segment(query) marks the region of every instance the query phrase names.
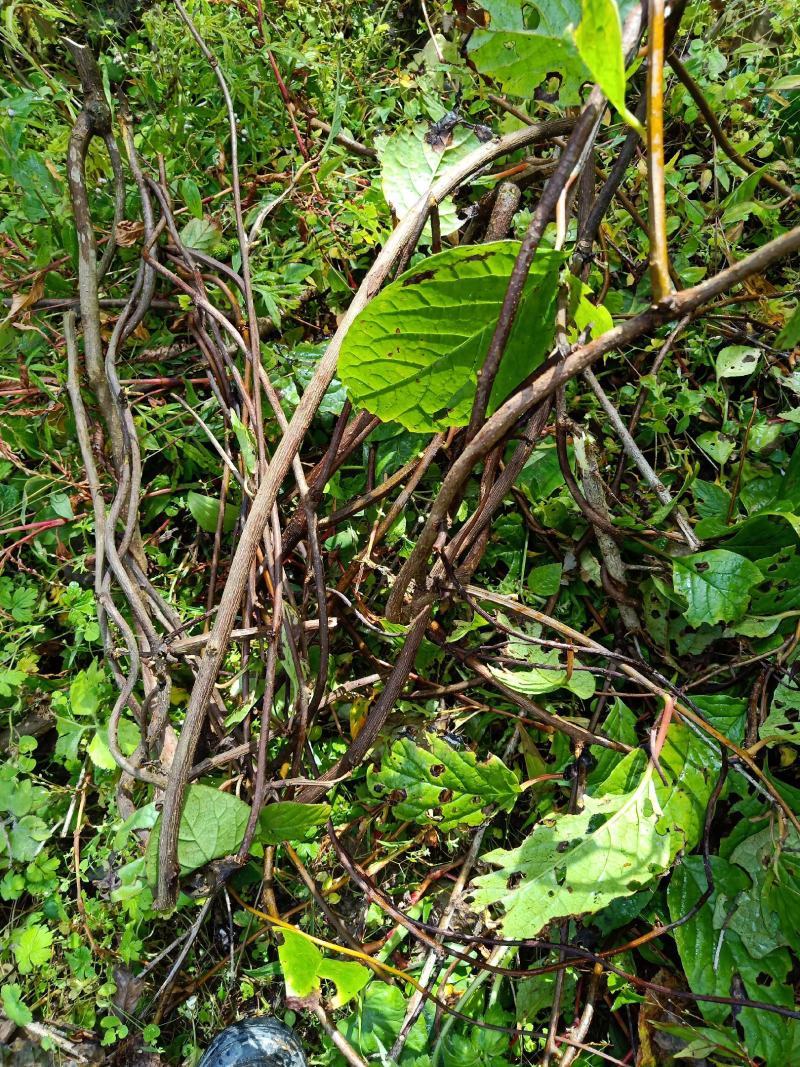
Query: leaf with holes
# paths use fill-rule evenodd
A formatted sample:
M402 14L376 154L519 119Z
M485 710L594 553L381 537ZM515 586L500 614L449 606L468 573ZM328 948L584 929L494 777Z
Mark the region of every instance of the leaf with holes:
M673 934L691 991L704 995L731 996L739 980L744 988L744 995L753 1000L794 1008L794 998L788 976L791 969L790 957L785 948L773 949L763 958L754 958L736 930L731 927L739 910L748 908L748 898L755 888L749 876L742 868L716 856L710 856L714 886L712 896L689 921L676 928ZM762 1058L767 1064L789 1063L798 1025L770 1013L743 1007L735 1015L743 1029L751 1056ZM708 885L702 856L690 856L672 874L667 894L670 917L675 922L689 913ZM720 1024L729 1018L732 1008L728 1005L699 1002L698 1006L706 1019Z
M743 617L750 602L752 588L763 580L762 572L751 561L736 553L721 548L673 559L673 588L686 599L688 605L684 615L691 626L712 625L718 622L735 622Z
M357 318L346 337L339 358L339 372L353 403L388 421L396 421L413 432L425 432L468 423L478 374L488 349L519 248L518 242L504 241L484 245L454 248L428 258L384 289ZM541 363L553 340L558 271L563 259L560 253L541 249L535 256L505 353L492 391L490 409L495 409L527 375Z
M383 758L379 769L371 768L368 774L368 786L374 796L390 800L395 818L433 825L447 831L459 825L477 825L485 819L484 808L491 803L504 810L511 810L520 792L520 786L515 776L497 756L491 756L480 762L474 753L455 749L436 734L427 734L424 748L406 737L397 741Z
M499 81L506 93L529 99L544 79L551 75L559 76L559 100L562 105L578 104L580 85L591 77L579 54L571 30L581 19L581 0L541 0L524 4L517 0L480 0L480 6L486 14L485 27L473 30L468 46L470 57L479 71Z
M760 351L757 347L741 345L732 345L724 348L718 353L715 363L717 379L748 376L757 369L760 357Z
M777 744L796 743L800 740L800 692L799 678L794 674L787 674L779 681L774 690L768 715L759 728L759 737L768 746Z
M671 859L670 834L658 832L656 825L659 815L651 766L647 768L637 789L627 794L586 797L584 810L576 814L559 814L541 821L520 847L509 851L497 849L483 858L500 869L478 878L472 904L476 911L501 902L505 912L502 928L505 937L532 937L555 918L596 912L616 898L631 895L668 868Z
M482 858L500 869L476 879L472 906L477 910L500 903L505 911L502 927L505 937L533 937L553 919L596 912L617 898L629 897L665 872L680 849L692 849L699 839L705 807L713 787L718 761L685 727L672 726L659 761L669 784L662 783L640 750L629 754L607 777L603 795L586 797L584 810L576 814L555 814L540 821L518 849L492 851Z

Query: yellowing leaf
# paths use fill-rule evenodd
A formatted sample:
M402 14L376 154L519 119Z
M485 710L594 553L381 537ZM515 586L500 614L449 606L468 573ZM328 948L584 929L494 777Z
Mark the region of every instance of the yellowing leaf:
M540 821L520 847L510 850L497 849L482 858L500 869L476 879L473 906L476 910L501 903L505 914L502 926L505 937L532 937L555 918L595 913L617 898L630 896L667 870L679 849L690 850L698 841L706 806L718 768L718 757L683 726L671 726L660 762L669 784L663 785L641 751L632 752L607 776L604 795L586 797L584 810L575 814L556 814Z
M382 187L385 198L400 221L428 190L434 181L440 179L447 170L479 146L480 142L471 130L458 126L445 143L433 145L426 140L426 127L421 124L411 128L401 128L390 136L376 138L376 145L381 165ZM449 197L438 206L441 236L446 236L458 230L461 225L453 199ZM427 224L422 236L423 243L431 243L430 224Z
M341 1007L358 994L369 980L371 972L368 968L358 963L327 959L315 944L300 934L289 930L282 930L283 943L277 949L286 987L287 996L305 998L320 989L320 978L333 982L336 991L330 1005L335 1009Z

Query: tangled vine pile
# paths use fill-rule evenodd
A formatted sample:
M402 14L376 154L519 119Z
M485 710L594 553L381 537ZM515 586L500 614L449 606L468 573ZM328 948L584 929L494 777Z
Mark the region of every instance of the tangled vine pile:
M216 1032L237 1018L272 1013L297 1028L313 1064L415 1067L800 1064L800 785L796 778L800 722L800 301L800 69L796 5L637 0L335 0L323 5L263 0L3 0L0 128L0 396L0 703L5 761L0 770L0 1056L7 1063L193 1064Z

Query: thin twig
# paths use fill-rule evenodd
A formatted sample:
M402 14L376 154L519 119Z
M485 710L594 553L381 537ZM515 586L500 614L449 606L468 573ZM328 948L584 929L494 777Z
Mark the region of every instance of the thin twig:
M648 485L652 488L661 503L671 509L674 504L672 495L656 474L629 432L617 410L605 392L591 369L587 367L583 375L603 407L626 453L639 469ZM701 543L697 538L684 515L677 511L675 521L692 552L700 550Z

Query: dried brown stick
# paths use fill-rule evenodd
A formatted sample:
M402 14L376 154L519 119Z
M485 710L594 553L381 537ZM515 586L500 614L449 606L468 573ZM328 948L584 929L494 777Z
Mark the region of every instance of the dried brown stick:
M377 293L417 226L419 219L428 213L431 196L423 196L395 229L362 283L318 367L277 447L254 500L234 555L210 640L198 665L197 675L176 749L169 785L165 793L160 840L159 880L155 904L161 910L172 907L177 893L177 838L188 770L200 736L208 705L247 582L251 565L279 490L334 374L342 342L358 314ZM481 146L447 171L432 187L431 194L438 203L471 175L500 156L530 144L548 139L572 125L566 120L526 128Z
M467 443L473 438L483 423L498 370L512 331L532 262L546 227L554 213L559 199L597 126L602 96L597 91L590 98L572 132L555 170L548 180L522 242L510 278L485 359L477 375L476 391L466 435Z
M67 164L68 187L78 239L78 284L85 359L87 374L109 434L115 466L120 469L123 461L124 443L118 412L111 396L105 375L103 341L101 336L98 286L99 278L96 242L89 204L85 164L90 145L95 136L105 139L111 135L112 123L110 110L106 102L99 68L89 47L65 37L65 42L74 59L82 84L85 102L69 137Z

